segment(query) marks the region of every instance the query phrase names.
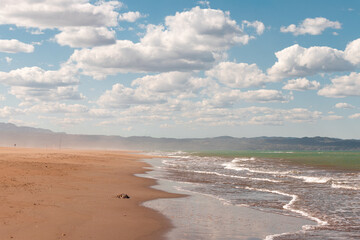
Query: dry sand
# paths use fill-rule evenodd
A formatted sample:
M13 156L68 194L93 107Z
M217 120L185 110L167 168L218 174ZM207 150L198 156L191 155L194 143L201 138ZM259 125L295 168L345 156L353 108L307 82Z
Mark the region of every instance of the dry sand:
M38 149L0 148L0 239L33 240L55 240L63 239L82 240L141 239L154 240L162 239L164 234L171 226L169 221L161 214L151 209L140 206L143 201L159 198L177 197L178 195L172 194L149 188L149 186L156 184L155 180L136 177L134 173L144 173L146 164L138 160L148 157L135 153L128 152L110 151L52 150ZM130 199L120 199L115 196L121 193L129 194Z

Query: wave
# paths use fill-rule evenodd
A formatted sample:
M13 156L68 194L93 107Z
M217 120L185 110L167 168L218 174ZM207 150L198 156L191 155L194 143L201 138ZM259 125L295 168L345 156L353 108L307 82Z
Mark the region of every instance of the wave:
M228 162L230 163L225 163L221 165L225 167L225 169L229 169L239 171L246 171L254 173L260 173L276 175L287 175L291 173L290 171L275 171L257 170L244 167L240 167L233 163L234 162Z
M343 184L339 184L333 183L331 185L332 188L342 189L355 190L360 190L360 187L356 187Z
M176 191L184 192L193 193L205 196L210 197L214 199L218 200L224 205L232 205L231 201L224 198L222 198L218 196L210 194L204 193L199 192L190 190L188 189L186 189L180 186L175 186L174 189L178 190Z
M249 158L236 158L231 161L231 162L236 163L247 161L253 161L256 159L253 157Z
M216 172L203 171L195 170L182 170L182 171L198 173L203 174L215 175L220 176L233 178L244 179L260 181L264 181L277 183L281 182L281 181L269 179L267 178L258 178L248 177L233 175L229 175Z
M264 240L274 240L275 237L279 237L284 236L289 234L293 234L289 232L287 233L283 233L270 235L266 236Z
M291 197L291 198L290 202L283 206L284 209L288 210L301 215L312 220L317 222L319 224L317 225L323 226L328 224L329 223L318 218L313 216L306 212L301 210L295 209L291 206L298 200L298 196L293 194L290 194L279 191L274 190L262 189L255 188L245 187L245 189L253 191L259 191L264 192L273 193L289 197Z
M305 176L298 176L290 175L288 176L296 179L300 179L304 181L304 182L311 183L326 183L331 180L333 179L331 178L325 177L321 177Z
M189 159L191 156L184 155L186 156L180 155L166 155L171 158L176 158Z
M232 162L221 164L226 168L224 169L229 169L239 171L246 171L254 173L269 174L274 175L278 175L290 177L296 179L300 179L307 183L326 183L333 179L332 178L326 177L303 176L299 176L293 175L291 174L295 172L293 171L271 171L263 170L253 169L246 167L241 166L241 168L239 165L235 164L234 159Z

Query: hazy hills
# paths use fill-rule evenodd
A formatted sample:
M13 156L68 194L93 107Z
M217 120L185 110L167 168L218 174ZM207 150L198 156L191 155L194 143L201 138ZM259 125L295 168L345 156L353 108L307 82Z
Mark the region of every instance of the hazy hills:
M211 138L189 138L185 139L165 138L139 137L106 136L102 135L78 135L53 132L49 130L29 127L19 127L13 124L7 123L0 123L0 146L6 146L29 147L52 148L78 148L115 149L140 150L153 151L157 150L184 151L221 150L261 150L286 151L291 150L324 151L328 150L335 151L360 151L360 140L348 140L324 137L298 138L274 137L236 138L227 136Z

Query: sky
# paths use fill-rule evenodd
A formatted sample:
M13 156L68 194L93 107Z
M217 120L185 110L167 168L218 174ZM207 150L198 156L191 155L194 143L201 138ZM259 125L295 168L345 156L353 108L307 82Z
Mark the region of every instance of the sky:
M75 134L88 134L190 138L225 136L242 137L275 136L293 137L318 136L351 139L360 139L360 32L360 0L309 0L299 1L277 0L215 0L209 1L187 0L148 0L116 1L63 0L0 0L0 121L18 125L49 129L53 131Z

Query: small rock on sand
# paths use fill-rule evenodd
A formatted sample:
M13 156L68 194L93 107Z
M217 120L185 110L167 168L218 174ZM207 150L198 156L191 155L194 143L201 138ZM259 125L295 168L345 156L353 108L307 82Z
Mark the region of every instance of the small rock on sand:
M123 193L121 194L119 194L115 197L122 199L129 199L130 198L127 194Z

